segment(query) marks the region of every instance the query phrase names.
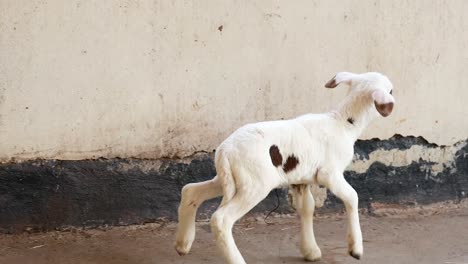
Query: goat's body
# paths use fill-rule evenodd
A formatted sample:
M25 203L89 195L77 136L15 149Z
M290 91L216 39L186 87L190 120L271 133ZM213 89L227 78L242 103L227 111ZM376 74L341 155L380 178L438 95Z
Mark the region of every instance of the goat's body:
M182 255L188 253L195 236L195 218L197 209L203 201L219 196L224 196L221 204L211 219L212 230L216 237L218 245L228 263L245 263L232 236L232 227L234 223L268 195L270 191L277 187L290 185L297 211L301 217L301 252L307 260L316 260L321 258L321 252L315 240L313 229L313 216L315 204L309 188L309 184L320 184L327 188L344 202L348 216L348 248L350 255L358 259L363 255L362 238L359 222L357 193L344 179L343 172L352 159L354 142L373 118L379 114L386 116L391 112L393 105L393 97L388 93L392 87L389 81L378 74L370 73L361 86L357 85L356 92L350 94L337 111L323 114L309 114L288 120L261 122L246 125L238 129L222 142L216 150L215 163L217 174L213 179L205 182L188 184L182 189L182 199L179 209L179 223L176 238L176 251ZM334 77L326 86L335 87L340 82L344 82L357 75L343 73ZM370 80L386 89L374 90L369 89Z
M316 183L317 169L340 166L344 168L351 161L353 154L353 141L347 140L350 136L345 129L346 124L335 118L333 113L325 114L310 114L289 120L272 121L249 124L238 129L232 134L217 148L215 161L218 174L223 166L218 164L227 160L230 164L231 174L237 187L248 185L254 180L259 180L272 188L294 184L309 184ZM269 151L272 146L278 146L284 163L280 166L273 166ZM292 156L297 157L298 163L291 171L285 172L284 167L287 158ZM248 174L249 177L237 176L242 173ZM245 171L236 171L238 167ZM344 129L336 129L340 126Z

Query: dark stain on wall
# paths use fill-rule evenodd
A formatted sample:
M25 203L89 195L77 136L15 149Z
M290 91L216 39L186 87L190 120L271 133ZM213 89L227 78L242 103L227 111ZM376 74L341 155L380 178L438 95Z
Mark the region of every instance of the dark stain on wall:
M7 233L14 233L26 230L45 231L69 226L86 227L94 227L106 225L118 225L139 224L147 222L153 222L161 218L175 221L180 200L181 188L188 183L208 180L216 175L213 162L208 153L195 158L188 164L172 160L162 160L162 165L158 168L144 172L138 168L146 160L132 159L107 159L72 161L52 160L38 160L19 163L0 164L0 232ZM199 209L199 217L207 218L216 209L220 198L205 202ZM258 211L268 211L276 206L276 198L271 195L253 210ZM280 211L288 211L287 203L283 203ZM131 165L129 170L120 169L126 164ZM282 190L279 195L286 196L286 190Z
M189 163L168 159L160 160L160 166L148 167L148 160L132 159L106 159L73 161L51 160L38 160L15 163L0 164L0 233L14 233L26 230L44 231L69 227L95 227L105 225L123 225L153 222L161 218L171 220L176 220L181 188L188 183L208 180L215 176L214 165L210 154L197 154ZM371 202L410 204L425 204L433 202L466 198L468 193L468 145L456 152L455 169L448 168L434 177L428 177L424 167L431 164L422 160L403 167L390 167L378 162L373 163L365 173L345 172L345 177L359 194L361 207L368 207ZM355 146L355 151L363 158L368 157L369 153L378 149L407 149L415 144L431 147L438 147L420 138L395 136L388 140L372 140L358 141ZM199 217L207 219L216 208L221 199L217 198L206 202L199 208ZM267 212L276 206L276 194L271 194L252 211L257 212ZM293 210L288 206L286 189L279 189L280 206L276 212L287 213ZM334 210L342 208L342 203L330 194L323 210Z
M433 176L424 169L435 164L421 159L417 162L413 161L410 165L401 167L387 166L379 162L374 162L365 173L358 173L351 171L345 171L344 175L346 179L355 189L359 196L360 207L367 207L373 202L380 202L407 205L426 204L448 200L452 200L456 201L464 198L468 198L468 140L466 140L466 145L455 154L455 167L444 167L443 171ZM382 140L380 143L375 140L360 141L355 144L355 153L363 153L362 156L367 157L370 149L377 150L374 145L379 145L383 150L398 149L402 150L409 149L412 145L422 145L429 148L436 148L437 145L428 143L422 137L407 137L395 136L388 140ZM332 195L329 194L325 206L329 208L342 207L341 203ZM442 152L443 145L440 151Z
M369 159L369 154L378 149L389 150L393 149L406 150L410 148L415 145L419 145L424 146L430 148L436 148L440 146L429 142L422 137L407 136L405 137L401 135L397 134L392 137L388 139L384 140L379 139L375 138L368 140L357 140L355 144L355 153L359 155L362 159L363 158Z

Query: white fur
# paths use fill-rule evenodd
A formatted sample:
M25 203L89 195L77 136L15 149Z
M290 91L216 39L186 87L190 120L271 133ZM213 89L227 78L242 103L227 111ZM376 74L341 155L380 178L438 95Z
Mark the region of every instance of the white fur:
M375 107L375 103L393 103L394 99L389 93L393 88L391 82L383 75L379 73L356 74L344 72L334 76L332 88L341 83L349 85L349 92L345 100L332 112L321 114L308 114L289 120L263 122L245 125L234 132L216 149L215 160L217 176L210 181L188 184L182 189L182 199L179 209L179 223L176 238L176 250L182 255L188 253L195 236L195 217L197 208L203 201L222 195L223 199L219 207L212 217L211 224L218 246L228 263L246 263L235 244L232 234L232 227L234 223L268 195L272 189L293 184L293 193L298 212L301 217L301 252L307 260L316 260L321 258L321 252L315 240L312 224L314 209L314 201L309 188L309 184L319 184L326 187L344 202L348 219L348 251L354 258L360 258L363 253L362 237L359 222L357 193L344 179L343 172L352 159L354 143L372 119L379 115ZM300 161L294 169L286 173L281 166L274 167L269 151L272 145L277 146L282 156L284 164L289 156L293 155Z

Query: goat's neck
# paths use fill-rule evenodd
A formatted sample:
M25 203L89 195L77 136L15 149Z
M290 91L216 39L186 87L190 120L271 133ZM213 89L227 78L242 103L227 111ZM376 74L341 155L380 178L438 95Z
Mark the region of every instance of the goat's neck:
M344 123L354 140L357 140L362 133L369 124L377 115L377 113L374 108L374 103L372 98L368 94L362 93L357 94L352 94L348 95L346 99L340 104L337 110L340 121Z

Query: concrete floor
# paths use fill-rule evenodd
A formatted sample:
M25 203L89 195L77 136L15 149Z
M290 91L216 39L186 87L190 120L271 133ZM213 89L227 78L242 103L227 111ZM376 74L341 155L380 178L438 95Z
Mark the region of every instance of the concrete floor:
M34 234L8 235L0 235L0 263L17 264L86 264L109 263L115 264L184 263L223 263L217 251L207 222L199 222L197 228L198 234L191 253L183 257L178 256L173 247L175 225L171 223L151 224L140 226L120 227L103 230L75 230L68 232L54 232ZM459 208L425 216L418 213L410 215L406 214L388 217L362 216L361 221L364 239L364 258L360 261L355 260L347 255L345 236L345 221L342 215L325 215L318 218L315 225L317 240L322 250L323 259L317 263L413 263L426 263L455 264L468 263L468 208ZM300 256L298 248L298 238L299 226L296 217L279 217L268 219L274 224L268 225L262 221L252 218L241 221L235 228L235 237L240 249L248 263L306 263Z

